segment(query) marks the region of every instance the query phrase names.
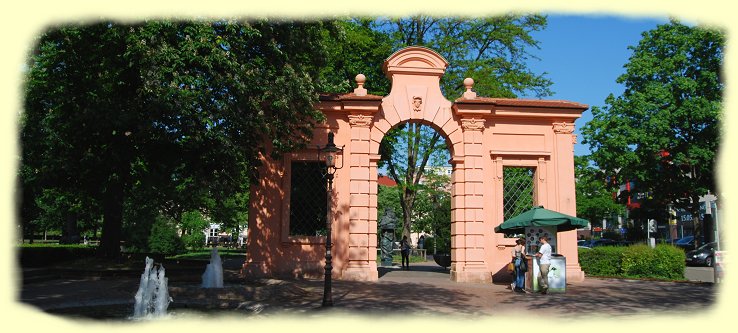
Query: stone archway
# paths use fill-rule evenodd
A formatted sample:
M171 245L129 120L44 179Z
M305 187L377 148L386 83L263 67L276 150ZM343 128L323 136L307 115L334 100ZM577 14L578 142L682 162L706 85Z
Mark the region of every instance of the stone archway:
M477 97L473 90L473 80L465 79L466 92L452 103L441 94L440 79L449 63L433 50L421 47L409 47L392 54L382 68L393 84L388 96L367 95L363 75L357 75L357 87L352 93L322 96L317 108L326 114L327 121L315 128L313 145L325 144L328 132L334 132L337 145L345 145L342 160L344 167L336 172L333 208L334 277L343 279L377 281L377 168L379 146L385 133L401 122L416 121L431 125L447 139L452 158L452 208L451 216L452 256L451 279L460 282L486 282L502 271L509 260L509 249L515 241L493 233L493 228L502 222L502 206L503 168L525 166L535 169L534 203L571 215L576 214L573 157L573 122L588 106L572 102L489 98ZM315 159L314 149L291 154L280 161L265 159L260 183L252 187L252 205L250 211L248 257L243 273L251 275L321 275L324 237L294 235L284 232L289 229L290 195L292 175L290 166L294 161ZM558 251L567 257L567 278L580 281L584 276L578 264L575 231L559 234ZM266 205L283 208L271 212Z

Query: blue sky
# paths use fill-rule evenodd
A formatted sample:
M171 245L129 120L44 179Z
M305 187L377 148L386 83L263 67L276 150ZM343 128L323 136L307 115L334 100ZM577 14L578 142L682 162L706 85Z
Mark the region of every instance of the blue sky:
M551 89L555 94L544 99L568 100L594 106L604 106L605 98L611 93L618 97L623 91L624 87L616 82L617 77L624 73L623 65L627 63L631 53L627 46L635 46L640 41L642 32L653 29L659 24L668 23L668 17L634 18L623 16L578 16L548 15L548 27L542 31L534 33L533 37L540 41L540 50L532 51L542 60L531 60L529 66L536 73L547 72L547 77L553 81ZM578 142L575 146L575 155L589 155L589 147L581 143L582 139L579 129L593 117L588 109L576 123Z

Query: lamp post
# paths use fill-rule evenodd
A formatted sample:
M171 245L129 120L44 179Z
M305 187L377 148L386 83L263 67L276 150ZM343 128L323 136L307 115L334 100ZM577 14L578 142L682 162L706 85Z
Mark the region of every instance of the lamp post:
M322 148L318 147L318 151L319 159L325 161L326 171L324 175L327 181L327 214L326 227L327 231L326 236L325 272L324 281L324 291L322 305L324 307L328 307L333 305L331 289L332 287L332 268L331 261L332 257L331 250L332 246L331 242L332 234L332 191L334 175L337 170L343 167L343 162L340 167L336 167L336 158L338 153L344 150L336 146L334 142L334 134L329 131L327 144Z

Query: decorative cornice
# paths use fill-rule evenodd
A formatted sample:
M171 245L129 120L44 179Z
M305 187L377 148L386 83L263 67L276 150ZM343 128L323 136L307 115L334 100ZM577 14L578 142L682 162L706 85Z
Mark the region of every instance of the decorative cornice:
M348 115L349 120L349 124L353 127L369 127L373 121L373 117L368 115L362 114L352 114Z
M485 120L483 119L469 118L471 119L461 119L462 126L463 130L470 131L481 131L484 129L485 125Z
M555 122L554 124L553 122L553 127L554 133L559 134L572 134L574 130L574 125L573 123L561 122Z

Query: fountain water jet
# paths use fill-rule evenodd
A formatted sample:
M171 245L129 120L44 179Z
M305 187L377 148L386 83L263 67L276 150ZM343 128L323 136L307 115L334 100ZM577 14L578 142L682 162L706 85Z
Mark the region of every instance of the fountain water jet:
M216 247L212 249L210 263L208 264L204 273L202 276L202 288L223 288L223 273L222 262Z
M135 296L134 314L133 319L156 317L160 317L166 315L167 309L169 304L172 300L168 292L168 280L165 276L165 270L163 266L154 267L154 260L146 256L146 264L144 272L141 276L140 286Z

